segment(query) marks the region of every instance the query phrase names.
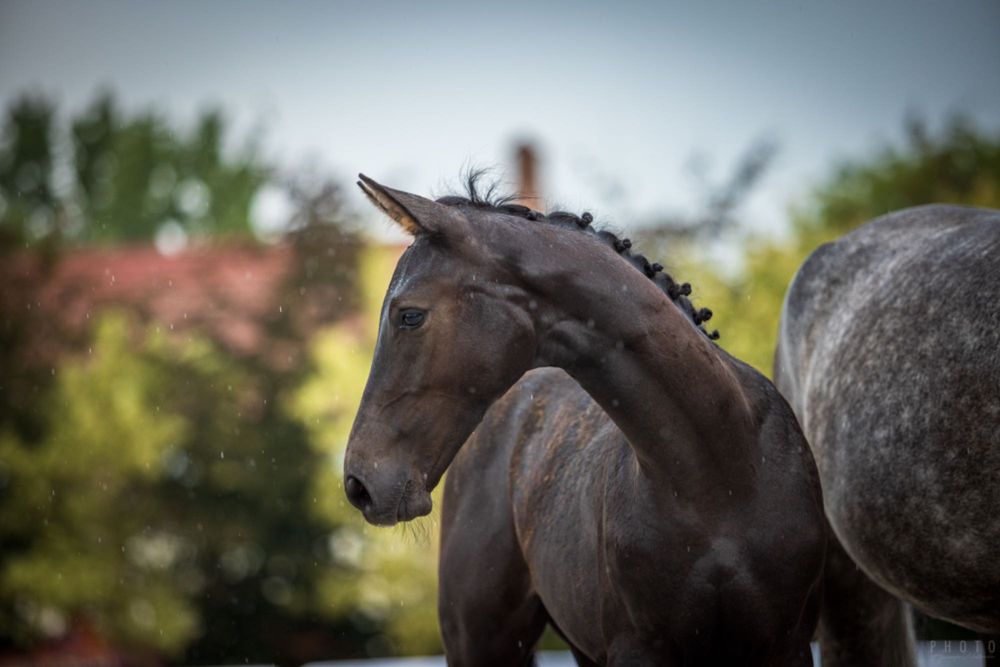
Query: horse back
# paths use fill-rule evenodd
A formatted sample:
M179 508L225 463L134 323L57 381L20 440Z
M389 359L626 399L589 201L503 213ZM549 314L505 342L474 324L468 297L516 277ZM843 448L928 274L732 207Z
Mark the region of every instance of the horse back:
M1000 368L997 338L1000 334L1000 211L931 204L879 217L836 241L822 245L807 258L794 277L783 303L774 370L775 384L786 397L809 436L807 400L815 401L834 392L832 384L841 376L840 384L850 384L866 374L859 368L859 377L847 377L834 364L848 360L870 369L873 363L897 367L890 377L883 378L899 385L926 384L935 356L953 368L968 363L980 370L977 383L991 392L998 390L992 382ZM882 391L879 403L894 403L892 396ZM946 381L953 390L960 390L958 383ZM915 355L928 364L916 365Z

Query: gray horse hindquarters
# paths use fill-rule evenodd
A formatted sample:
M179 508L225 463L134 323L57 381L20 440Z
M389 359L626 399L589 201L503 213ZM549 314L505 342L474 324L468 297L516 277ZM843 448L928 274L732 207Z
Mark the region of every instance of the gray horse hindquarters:
M826 510L834 531L850 557L879 585L928 614L985 633L1000 633L1000 212L949 206L927 206L883 216L815 252L803 265L790 288L784 305L776 362L776 382L796 412L815 455L823 484Z

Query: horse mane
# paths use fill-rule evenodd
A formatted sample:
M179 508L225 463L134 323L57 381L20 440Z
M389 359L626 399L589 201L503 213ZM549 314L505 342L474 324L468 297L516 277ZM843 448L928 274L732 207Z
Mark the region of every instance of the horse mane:
M491 181L483 188L481 182L486 174L486 170L470 170L464 179L465 196L451 195L438 198L437 202L448 206L477 208L571 228L594 235L612 248L633 266L656 284L702 333L712 340L717 340L720 335L718 330L707 331L704 325L714 314L709 308L696 308L688 298L692 290L690 283L678 283L664 269L663 265L657 262L652 263L643 255L632 251L632 241L627 238L620 238L608 229L597 229L593 226L594 218L588 211L578 215L564 211L542 213L525 206L513 203L518 197L502 193L496 181Z

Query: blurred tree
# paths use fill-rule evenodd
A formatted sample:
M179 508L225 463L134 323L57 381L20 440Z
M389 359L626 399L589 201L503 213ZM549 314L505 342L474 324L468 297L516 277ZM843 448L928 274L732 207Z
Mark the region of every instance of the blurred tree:
M217 110L203 113L188 136L180 136L154 114L143 114L127 120L122 118L110 95L99 97L90 109L71 124L77 185L74 195L81 217L80 238L86 240L138 240L151 238L165 225L175 225L190 236L249 232L249 208L254 195L268 176L252 145L245 147L239 155L227 158L224 153L225 127L223 118Z
M217 113L203 113L190 132L177 132L156 114L124 115L106 94L63 128L51 103L41 97L24 97L9 107L0 136L0 254L0 317L0 646L27 647L82 622L140 657L171 656L189 663L275 662L289 664L360 652L374 633L354 620L353 607L331 610L325 584L345 569L332 550L339 525L315 508L322 485L312 480L331 465L287 406L312 362L301 353L317 324L354 312L357 259L362 247L337 188L324 178L280 175L263 163L250 143L235 155L226 146L224 117ZM183 237L246 236L251 232L249 207L266 181L291 202L277 235L290 269L275 295L216 295L206 283L201 326L169 332L151 298L124 293L119 314L105 318L97 307L85 315L96 324L92 337L61 321L59 295L93 291L93 284L45 291L66 245L147 241L166 230ZM238 352L208 338L235 327L263 337L254 353ZM59 360L24 353L41 330L48 331Z
M734 278L706 273L689 266L681 275L699 275L698 298L711 306L717 315L712 324L719 327L723 337L721 342L728 350L770 376L779 317L784 294L797 268L818 245L836 238L879 215L910 206L939 202L1000 208L1000 133L983 131L965 117L951 117L939 132L932 132L922 120L913 117L905 123L905 139L901 145L889 145L869 157L840 164L801 204L792 209L790 236L781 240L747 239L744 251L745 265L742 273Z
M52 143L54 108L47 99L36 96L25 96L15 101L7 111L0 136L0 235L0 248L30 234L43 235L51 229L56 212L56 200L52 187L53 152Z
M763 179L778 153L779 147L777 141L770 137L761 137L756 140L740 155L727 178L718 183L710 183L706 172L706 158L696 155L691 161L691 174L702 192L701 203L694 214L666 214L647 224L640 233L643 244L674 246L677 242L716 241L724 234L739 228L739 209Z
M0 538L5 550L0 566L0 634L22 646L62 631L81 618L134 654L182 656L189 662L275 661L295 664L352 649L351 626L342 618L348 635L337 637L338 618L331 619L321 586L337 568L327 539L333 527L315 508L318 499L311 478L328 465L322 455L310 446L300 425L281 407L275 378L241 366L206 340L191 336L180 340L132 326L124 315L100 319L89 355L61 366L48 401L49 426L41 442L26 442L8 429L0 437ZM285 390L295 384L293 375L282 382Z
M163 473L167 453L189 436L187 425L178 414L161 413L163 397L170 383L163 364L154 362L163 341L150 341L147 354L135 355L122 318L104 320L95 336L94 353L88 360L66 365L59 371L48 407L54 416L50 428L42 441L29 444L7 430L0 437L4 500L0 505L0 532L5 549L0 579L0 613L4 633L23 643L44 635L59 635L77 615L85 615L113 637L129 645L176 651L194 633L196 616L188 600L174 588L168 575L184 549L174 530L148 524L152 495L141 491Z
M341 187L327 177L303 170L281 178L278 183L287 196L292 212L285 225L285 236L291 240L298 258L295 267L298 274L297 283L310 286L315 298L338 301L338 310L344 313L355 313L363 300L364 289L360 277L360 259L364 244L358 231L360 222L346 211Z
M247 234L251 231L249 210L254 196L270 175L251 141L236 151L227 150L224 117L216 110L200 114L190 132L179 132L158 115L148 112L125 117L110 93L104 93L64 128L58 124L53 104L42 97L29 96L18 99L6 110L0 147L0 236L5 245L31 243L54 237L73 242L147 241L165 230L194 237L223 234Z

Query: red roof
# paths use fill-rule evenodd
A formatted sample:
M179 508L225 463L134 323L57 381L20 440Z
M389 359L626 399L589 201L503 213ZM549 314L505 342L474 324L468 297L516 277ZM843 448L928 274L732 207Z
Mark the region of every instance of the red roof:
M12 650L0 652L0 667L63 667L70 665L77 667L121 667L138 664L156 664L161 661L153 659L131 659L124 654L117 651L86 622L79 620L72 624L68 631L60 637L40 642L24 653L18 653Z
M120 308L176 333L195 329L238 355L260 354L267 322L287 318L301 334L332 318L337 301L331 286L296 284L299 289L286 289L297 267L297 252L291 245L264 246L242 243L199 247L167 257L151 246L79 249L64 252L51 262L37 255L8 256L0 272L0 317L31 322L23 353L37 362L54 362L67 346L86 342L93 320L106 308Z

